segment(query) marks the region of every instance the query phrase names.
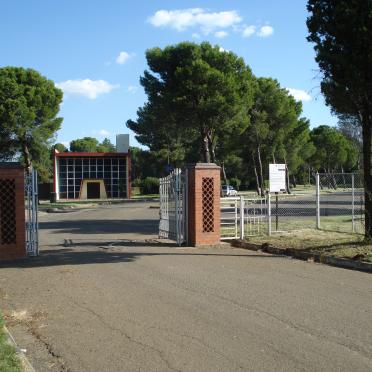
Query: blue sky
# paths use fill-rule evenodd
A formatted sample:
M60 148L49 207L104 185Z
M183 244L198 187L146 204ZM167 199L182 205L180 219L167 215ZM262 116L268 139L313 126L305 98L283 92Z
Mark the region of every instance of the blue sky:
M306 41L306 0L295 0L185 1L63 0L2 0L0 10L0 66L20 66L34 68L53 81L64 90L64 100L60 113L64 120L57 137L58 142L68 143L72 139L88 136L96 137L100 140L107 136L114 141L116 133L130 133L124 123L129 119L136 119L136 109L143 104L146 98L138 79L146 68L145 52L147 48L160 47L186 40L197 42L206 40L242 57L256 76L272 77L277 79L283 87L290 89L294 96L303 101L304 116L310 119L311 127L323 124L335 125L337 120L326 106L320 93L318 67L314 60L313 46ZM131 132L131 144L137 144Z

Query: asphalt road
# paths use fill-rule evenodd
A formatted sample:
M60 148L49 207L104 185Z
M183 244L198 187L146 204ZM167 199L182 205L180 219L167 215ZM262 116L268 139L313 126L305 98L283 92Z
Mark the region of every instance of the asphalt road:
M158 210L143 204L128 204L64 214L49 214L40 217L42 250L39 258L17 263L0 266L0 305L8 320L8 324L20 347L27 349L27 354L37 371L294 371L372 371L372 276L368 274L226 247L215 249L179 248L156 242Z

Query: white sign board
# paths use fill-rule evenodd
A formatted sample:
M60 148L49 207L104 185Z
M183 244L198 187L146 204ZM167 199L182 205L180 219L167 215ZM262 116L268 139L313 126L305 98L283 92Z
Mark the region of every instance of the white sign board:
M285 191L286 189L286 168L285 164L269 164L269 189L270 193L274 192L278 192Z

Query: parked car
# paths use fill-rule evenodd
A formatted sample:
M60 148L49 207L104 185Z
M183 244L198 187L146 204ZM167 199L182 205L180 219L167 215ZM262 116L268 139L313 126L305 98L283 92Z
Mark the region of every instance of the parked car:
M227 185L223 185L221 188L221 192L222 196L236 196L238 194L236 190L232 187L234 186Z

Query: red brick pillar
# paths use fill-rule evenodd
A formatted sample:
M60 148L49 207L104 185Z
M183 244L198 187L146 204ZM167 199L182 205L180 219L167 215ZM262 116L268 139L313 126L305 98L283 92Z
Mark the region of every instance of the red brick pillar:
M220 167L215 164L201 163L188 166L188 244L193 246L212 245L220 244Z
M26 256L25 233L25 228L24 177L24 168L17 163L0 163L0 260L5 259L11 259L22 258Z

